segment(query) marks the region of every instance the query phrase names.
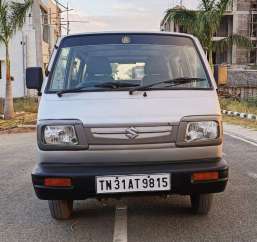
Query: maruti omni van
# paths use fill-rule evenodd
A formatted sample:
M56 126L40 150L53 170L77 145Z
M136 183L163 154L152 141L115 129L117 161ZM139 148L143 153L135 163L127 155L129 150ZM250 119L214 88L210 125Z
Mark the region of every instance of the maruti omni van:
M220 107L216 90L216 84L204 52L199 42L195 37L186 34L157 32L149 33L121 32L117 33L97 33L70 35L62 38L56 45L44 79L41 67L28 68L26 72L27 87L38 91L42 95L39 107L37 127L38 159L37 164L32 173L32 181L38 199L48 200L51 216L56 219L67 219L72 215L73 201L91 198L110 198L150 194L163 195L179 194L191 196L192 211L202 214L208 213L212 203L213 193L224 192L228 179L228 165L222 158L223 131Z

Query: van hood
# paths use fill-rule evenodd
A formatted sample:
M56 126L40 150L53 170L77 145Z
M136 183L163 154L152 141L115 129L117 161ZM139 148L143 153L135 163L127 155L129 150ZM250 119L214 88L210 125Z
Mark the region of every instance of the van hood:
M214 90L204 90L199 91L193 90L175 90L170 91L147 91L147 97L143 97L143 92L137 92L130 96L128 92L121 91L107 92L92 92L74 93L64 94L61 98L54 94L44 94L40 102L38 120L53 119L59 119L63 120L72 119L80 120L85 124L103 125L107 124L160 123L179 122L184 116L205 115L220 115L220 108L217 95Z

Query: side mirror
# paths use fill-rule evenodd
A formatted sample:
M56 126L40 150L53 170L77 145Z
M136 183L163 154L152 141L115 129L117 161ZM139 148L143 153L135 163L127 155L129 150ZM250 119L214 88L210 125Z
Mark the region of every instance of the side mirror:
M38 90L38 93L40 96L41 92L40 92L43 82L43 72L41 67L31 67L26 69L26 87L29 89L34 89Z

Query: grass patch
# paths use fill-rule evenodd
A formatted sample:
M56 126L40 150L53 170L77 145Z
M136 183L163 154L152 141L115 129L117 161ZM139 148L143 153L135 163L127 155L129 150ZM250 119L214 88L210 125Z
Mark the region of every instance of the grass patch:
M222 109L230 111L247 113L252 114L256 114L257 116L257 97L255 98L249 99L249 101L241 101L235 100L228 98L229 99L224 98L220 98L220 102L221 106Z
M0 132L16 128L21 125L32 125L36 123L37 114L35 113L23 113L21 114L16 116L14 119L10 120L1 120L0 118Z
M14 107L16 114L15 118L11 120L6 120L0 119L0 133L11 132L18 132L24 128L20 128L20 126L27 125L32 125L36 124L37 113L38 107L38 103L37 98L15 98L14 101Z
M14 106L15 112L24 112L33 113L37 113L38 109L38 99L36 98L15 98L14 101Z
M36 98L29 98L25 97L27 98L14 98L14 108L15 112L24 112L33 113L37 113L38 109L38 99ZM0 99L0 113L4 113L3 112L4 99Z
M221 109L222 109L230 111L239 112L257 115L257 98L253 98L248 101L240 101L229 98L220 98ZM251 120L243 119L239 117L233 117L231 116L223 115L223 121L232 124L238 125L256 130L257 130L257 121L255 120Z
M240 126L256 130L257 132L257 121L248 120L239 118L240 117L233 117L225 115L223 115L223 122L229 123L231 124L240 125Z

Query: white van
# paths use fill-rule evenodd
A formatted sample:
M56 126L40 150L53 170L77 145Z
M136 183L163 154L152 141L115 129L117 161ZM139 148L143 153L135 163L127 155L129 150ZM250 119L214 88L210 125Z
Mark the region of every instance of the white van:
M39 108L37 128L38 156L38 163L31 175L37 197L48 201L52 217L56 219L67 219L72 215L73 201L90 198L116 197L118 198L129 195L152 194L161 195L178 194L191 196L192 210L198 213L207 214L210 208L212 200L212 194L224 191L228 178L228 166L222 158L222 150L223 136L221 114L214 78L203 50L198 40L191 35L159 32L147 33L103 33L81 34L63 37L57 44L43 82L42 68L36 67L27 69L27 88L37 89L42 96Z

